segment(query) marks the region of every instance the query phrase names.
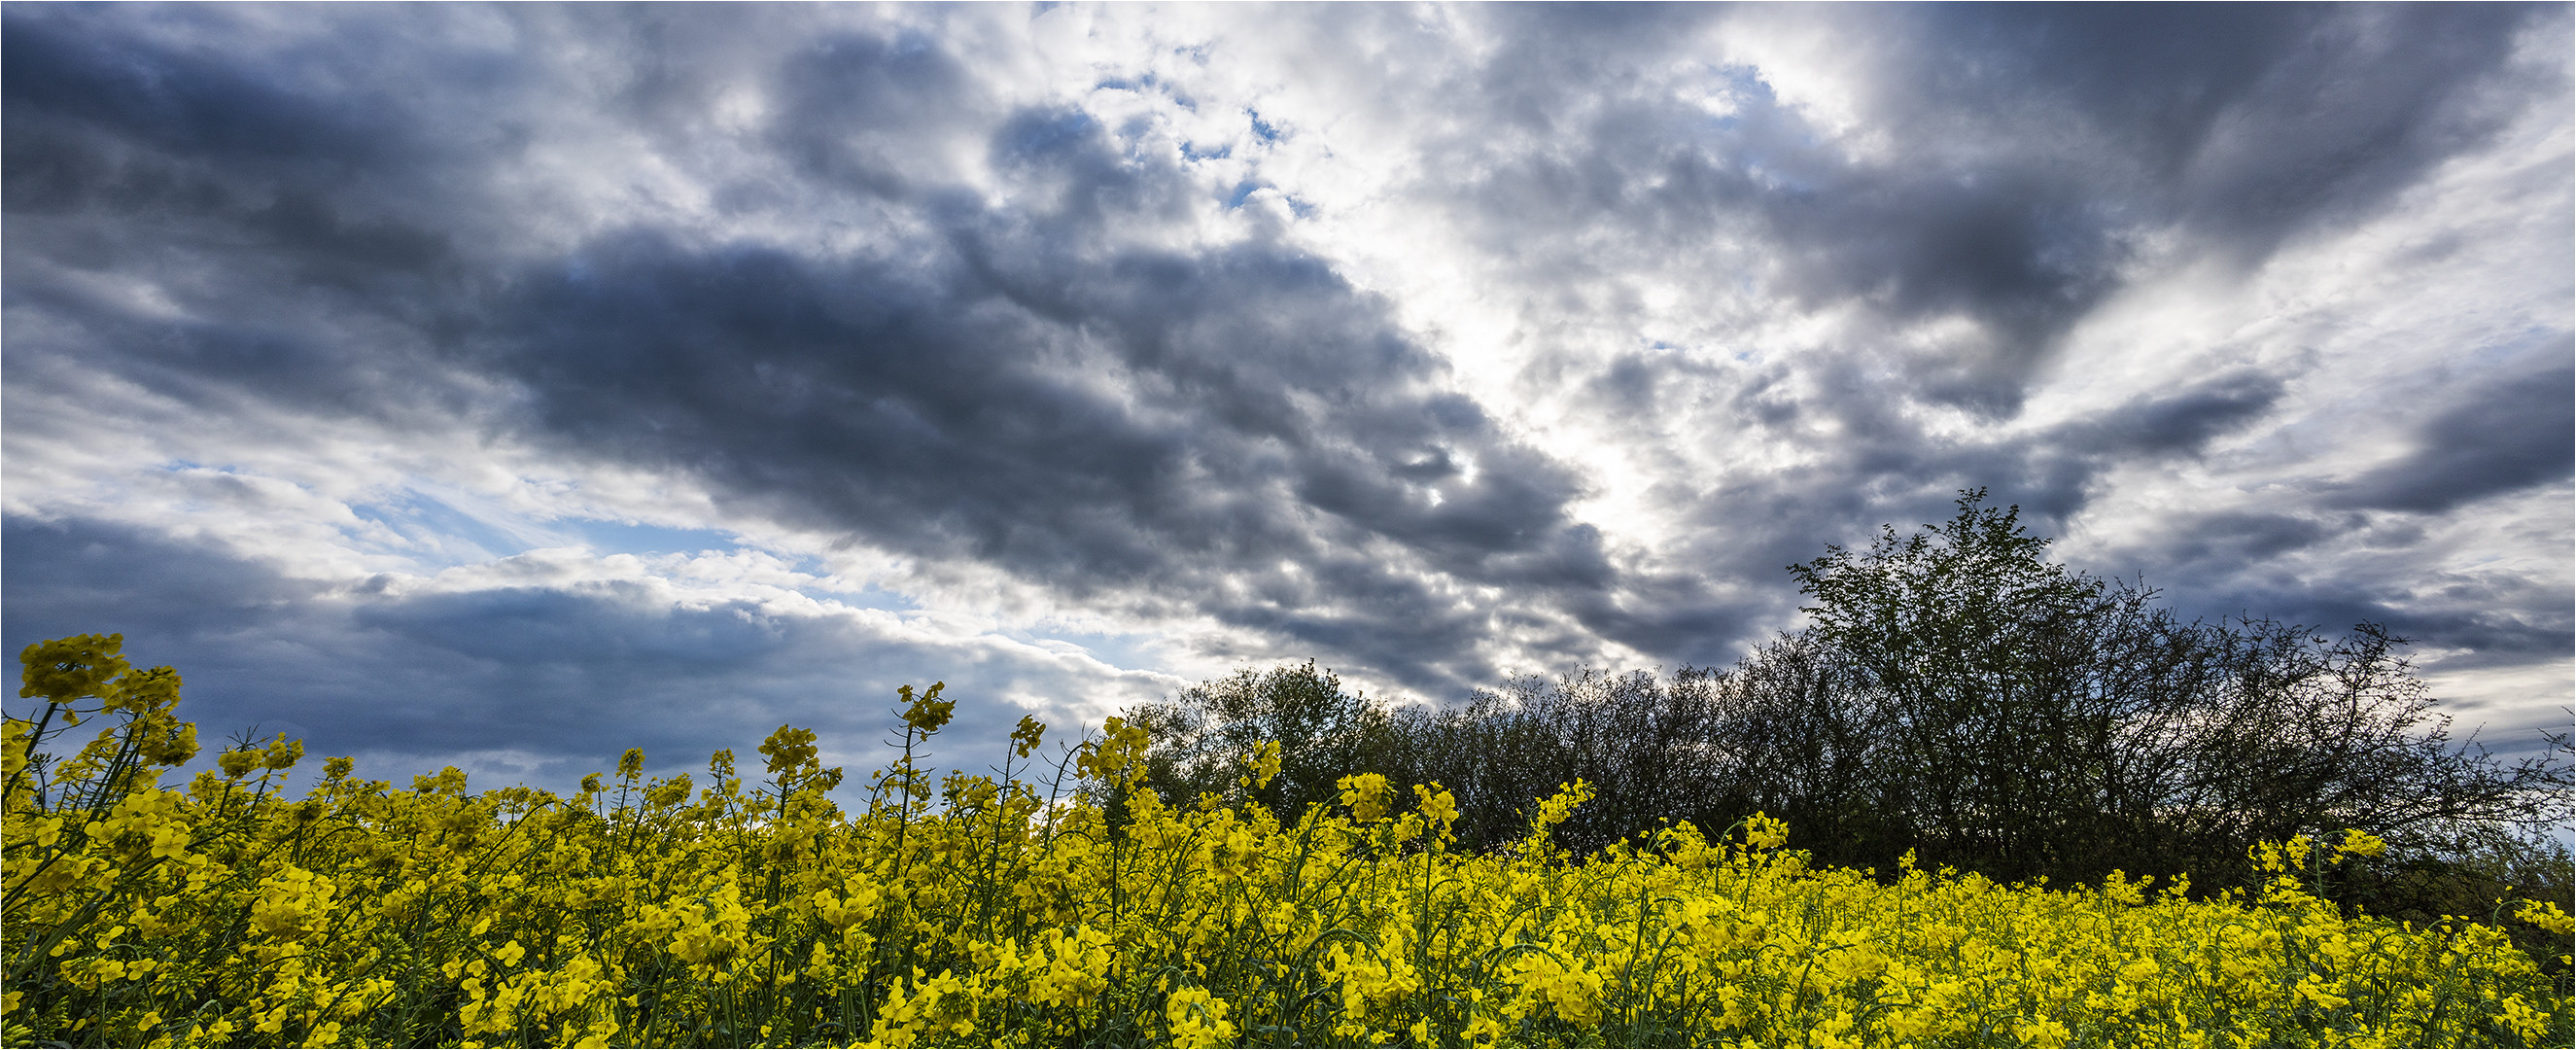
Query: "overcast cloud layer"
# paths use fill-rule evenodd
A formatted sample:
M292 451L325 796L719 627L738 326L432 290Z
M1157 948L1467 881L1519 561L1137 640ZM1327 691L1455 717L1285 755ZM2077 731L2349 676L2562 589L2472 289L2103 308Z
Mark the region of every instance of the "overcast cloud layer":
M2567 6L1896 7L94 7L4 7L5 643L122 630L137 661L178 665L208 729L284 731L397 776L440 764L554 784L640 744L666 769L796 722L851 762L873 757L895 684L947 679L966 733L943 758L978 765L1024 709L1065 729L1239 665L1313 657L1371 692L1443 702L1514 673L1727 663L1797 617L1788 563L1945 515L1957 489L1988 486L2080 569L2148 581L2189 615L2266 615L2338 631L2367 618L2406 633L2449 707L2505 747L2565 718L2576 590L2576 263Z

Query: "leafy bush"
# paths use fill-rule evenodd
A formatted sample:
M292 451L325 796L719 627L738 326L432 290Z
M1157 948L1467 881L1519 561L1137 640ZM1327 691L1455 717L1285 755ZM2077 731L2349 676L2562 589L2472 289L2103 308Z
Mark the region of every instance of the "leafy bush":
M1175 804L1217 786L1220 756L1252 739L1282 739L1291 769L1373 771L1400 781L1450 784L1472 814L1458 833L1471 848L1497 848L1517 836L1521 809L1560 783L1585 779L1598 795L1560 834L1579 849L1600 848L1673 819L1720 827L1756 811L1782 815L1821 863L1888 870L1905 854L2004 880L2097 881L2112 872L2192 872L2208 888L2259 886L2265 876L2246 858L2252 844L2354 826L2398 844L2400 860L2375 861L2338 891L2346 901L2420 921L2484 911L2515 887L2561 898L2576 890L2564 852L2545 849L2545 833L2569 817L2565 736L2549 754L2512 763L2455 743L2393 634L2366 622L2338 640L2272 621L2185 622L2156 604L2153 590L2089 577L2043 559L2047 541L2024 533L2014 508L1991 508L1970 491L1952 521L1903 537L1888 527L1866 551L1837 549L1790 569L1810 598L1809 621L1726 669L1517 679L1458 708L1394 707L1340 693L1329 671L1247 671L1145 710L1159 735L1152 783ZM1264 801L1296 811L1322 798L1311 785Z

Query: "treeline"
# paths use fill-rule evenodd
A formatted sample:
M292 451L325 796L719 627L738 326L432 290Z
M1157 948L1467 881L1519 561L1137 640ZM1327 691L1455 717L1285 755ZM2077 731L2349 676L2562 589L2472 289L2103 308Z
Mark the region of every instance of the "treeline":
M1902 855L2010 881L2096 882L2109 873L2189 875L2204 889L2253 881L2246 849L2255 842L2357 827L2398 845L2389 859L2346 876L2336 895L2381 915L2484 914L2508 884L2531 896L2569 896L2569 857L2544 832L2569 816L2565 736L2543 756L2511 761L2454 741L2394 635L2368 623L2337 639L2269 620L2185 621L2156 604L2154 591L2075 572L2044 560L2046 540L2023 532L2015 509L1986 507L1981 491L1963 494L1955 520L1906 537L1888 528L1866 552L1837 548L1792 570L1810 600L1808 622L1727 668L1517 679L1457 707L1393 706L1350 692L1313 664L1237 672L1127 713L1153 733L1149 783L1171 803L1248 794L1286 815L1333 801L1338 776L1375 771L1398 783L1441 783L1458 797L1462 844L1497 849L1521 836L1531 803L1579 777L1598 792L1557 834L1577 850L1601 847L1675 820L1719 830L1757 811L1787 820L1797 847L1827 864L1893 871ZM1238 785L1238 756L1267 739L1283 745L1282 772L1264 789Z

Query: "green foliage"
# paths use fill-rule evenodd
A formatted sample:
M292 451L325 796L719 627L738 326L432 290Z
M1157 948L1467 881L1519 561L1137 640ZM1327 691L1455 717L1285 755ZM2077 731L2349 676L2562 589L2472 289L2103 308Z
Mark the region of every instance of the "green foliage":
M2017 521L2018 508L1986 508L1983 489L1961 495L1955 520L1903 538L1887 525L1869 551L1856 553L1830 544L1824 557L1788 568L1814 603L1801 609L1811 618L1810 637L1841 655L1865 687L1888 694L1913 716L1956 726L1995 718L2009 726L2013 708L2063 686L2062 677L2076 669L2061 659L2067 642L2119 611L2105 584L2043 560L2048 540L2024 534Z
M1144 728L1156 743L1147 761L1148 781L1167 802L1183 805L1205 793L1232 800L1255 802L1290 817L1337 800L1337 778L1354 771L1381 772L1393 741L1388 709L1363 695L1343 693L1338 676L1309 662L1258 671L1249 669L1187 689L1169 701L1141 706L1128 714L1128 721ZM1276 742L1282 755L1281 767L1266 785L1238 784L1241 758L1266 742Z
M2401 651L2406 641L2370 623L2335 641L2271 621L2184 622L2153 604L2153 591L2098 580L2044 560L2047 541L2024 533L2016 509L1986 507L1982 490L1962 494L1954 520L1905 537L1888 528L1866 552L1829 547L1826 556L1790 568L1811 600L1808 629L1748 663L1811 663L1824 695L1734 689L1731 722L1762 722L1839 745L1833 753L1795 756L1840 778L1822 790L1778 791L1776 776L1745 776L1750 804L1775 803L1841 861L1885 864L1904 850L2004 878L2096 879L2112 869L2191 872L2220 882L2246 879L2245 845L2329 827L2358 827L2418 848L2471 828L2540 825L2564 810L2565 768L2542 758L2511 765L2448 742L2447 725Z
M1982 490L1962 493L1953 519L1908 535L1886 527L1866 549L1835 548L1789 570L1809 600L1806 622L1728 668L1516 679L1454 708L1390 707L1339 693L1337 680L1310 665L1239 673L1144 710L1157 735L1152 783L1173 803L1228 786L1226 760L1259 738L1282 740L1291 777L1265 801L1296 808L1327 800L1329 770L1366 770L1400 782L1442 782L1462 801L1461 844L1496 849L1514 841L1530 801L1579 778L1597 794L1557 835L1575 850L1595 849L1677 820L1715 828L1757 811L1784 817L1821 862L1893 871L1904 854L2006 880L2098 881L2113 872L2191 872L2205 889L2259 884L2247 847L2335 828L2361 828L2399 846L2389 859L2354 863L2334 893L2350 903L2412 917L2478 913L2513 886L2565 894L2569 865L2532 837L2568 817L2567 747L2514 763L2454 742L2396 635L2366 622L2339 639L2269 620L2185 621L2157 605L2152 589L2086 575L2046 559L2048 541L2024 531L2016 507L1989 507Z

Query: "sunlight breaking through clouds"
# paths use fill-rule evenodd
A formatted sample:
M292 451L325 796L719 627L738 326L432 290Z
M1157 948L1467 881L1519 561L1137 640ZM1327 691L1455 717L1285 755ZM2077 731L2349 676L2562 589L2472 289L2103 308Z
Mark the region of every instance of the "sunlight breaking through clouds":
M2570 682L2576 374L2568 11L2559 6L1994 9L1951 7L350 7L10 6L5 16L6 643L121 629L137 659L183 667L208 725L294 722L320 751L481 757L535 777L577 776L620 740L700 754L792 720L867 755L894 684L948 679L966 733L997 737L1031 703L1077 722L1248 663L1316 658L1369 692L1448 702L1512 673L1731 661L1797 616L1789 562L1943 515L1956 489L1989 486L2084 570L2146 579L2189 615L2388 622L2503 746L2560 716Z

